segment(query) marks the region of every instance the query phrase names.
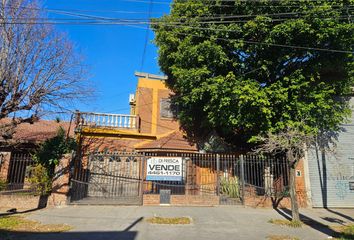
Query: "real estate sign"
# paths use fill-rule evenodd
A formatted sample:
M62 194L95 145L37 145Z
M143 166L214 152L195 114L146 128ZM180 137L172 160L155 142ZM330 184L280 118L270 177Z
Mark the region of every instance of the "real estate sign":
M147 171L146 180L172 181L182 181L182 158L180 157L152 157L148 159L147 160Z

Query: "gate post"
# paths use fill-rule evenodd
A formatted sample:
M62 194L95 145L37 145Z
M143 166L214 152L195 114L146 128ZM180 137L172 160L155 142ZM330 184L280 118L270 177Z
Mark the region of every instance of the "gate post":
M220 156L218 153L216 156L217 172L217 189L216 187L217 194L215 195L219 196L220 192Z
M145 162L146 158L145 153L144 153L141 159L141 172L140 177L141 175L140 187L141 203L141 205L143 205L143 201L144 189L144 185L145 169Z
M244 206L245 203L245 184L244 169L244 156L242 155L240 155L240 172L241 170L240 174L242 187L242 202Z

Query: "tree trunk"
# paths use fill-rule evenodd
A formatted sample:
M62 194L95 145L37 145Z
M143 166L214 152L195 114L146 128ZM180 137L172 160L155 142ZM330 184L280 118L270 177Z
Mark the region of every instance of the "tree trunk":
M296 163L293 159L292 153L290 150L288 153L288 159L290 164L289 183L289 187L291 202L292 217L292 221L300 221L299 210L297 197L296 190L296 181L295 183L296 177Z

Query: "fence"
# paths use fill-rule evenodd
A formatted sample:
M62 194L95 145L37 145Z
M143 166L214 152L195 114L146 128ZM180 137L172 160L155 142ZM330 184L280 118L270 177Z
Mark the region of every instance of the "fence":
M100 203L128 204L141 203L142 195L159 195L163 194L172 195L207 196L218 196L221 204L236 204L240 203L250 196L273 196L286 193L288 184L288 169L287 162L284 157L277 157L254 155L216 154L182 153L123 153L95 152L83 157L76 162L71 182L71 201L87 203ZM147 159L163 157L181 159L181 178L172 180L147 180Z
M15 152L11 154L11 156L8 173L7 178L7 186L6 190L20 190L26 188L27 184L25 183L25 179L26 175L28 175L29 168L34 164L32 157L29 153L23 152Z
M27 152L12 152L9 162L3 162L4 167L2 175L0 181L0 195L29 195L38 194L39 185L31 183L27 180L30 175L30 172L34 162L31 155Z
M285 196L288 191L288 163L284 157L278 157L254 155L222 154L178 153L159 153L95 152L78 159L74 162L71 177L71 201L78 202L105 204L109 203L120 204L141 204L143 195L162 195L160 194L210 197L217 196L221 204L239 204L248 197L267 196ZM26 175L33 162L31 156L27 153L13 153L10 161L6 186L0 186L1 194L31 191L35 188L26 184ZM181 178L177 180L147 180L147 160L154 157L181 158Z
M238 203L246 197L253 196L272 196L286 193L288 184L288 166L285 157L277 157L254 155L215 154L199 154L167 153L163 156L170 157L182 157L182 170L183 174L182 181L144 181L144 194L160 194L161 190L167 191L172 195L216 195L220 196L220 204L231 204ZM146 158L162 156L161 154L155 153L146 153Z

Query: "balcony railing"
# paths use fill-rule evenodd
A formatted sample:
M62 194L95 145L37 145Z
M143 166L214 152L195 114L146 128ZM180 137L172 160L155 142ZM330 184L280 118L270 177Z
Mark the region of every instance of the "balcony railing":
M99 127L120 128L129 129L133 129L138 130L139 128L139 117L136 115L113 114L98 113L79 112L78 114L77 112L78 122L79 126Z

